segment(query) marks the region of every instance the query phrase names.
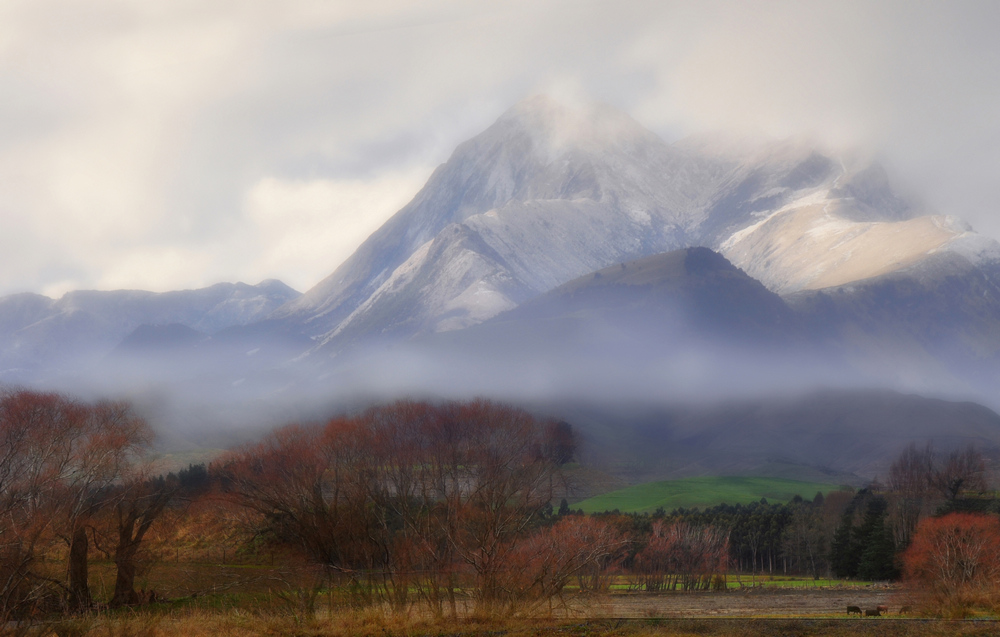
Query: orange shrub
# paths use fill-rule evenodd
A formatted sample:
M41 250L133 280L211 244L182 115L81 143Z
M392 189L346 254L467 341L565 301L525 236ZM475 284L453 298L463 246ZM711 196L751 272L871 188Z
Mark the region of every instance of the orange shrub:
M904 580L910 585L917 600L926 611L938 612L950 617L969 616L976 608L993 609L1000 606L1000 520L996 516L964 513L952 513L939 518L928 518L921 522L910 546L903 555Z

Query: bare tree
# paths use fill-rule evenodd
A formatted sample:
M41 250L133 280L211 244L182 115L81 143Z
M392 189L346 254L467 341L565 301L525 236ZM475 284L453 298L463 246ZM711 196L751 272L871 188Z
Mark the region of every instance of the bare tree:
M926 511L935 473L933 452L930 442L920 449L912 442L897 457L890 466L888 484L890 495L892 527L897 546L908 546L919 521Z
M314 561L350 578L356 577L367 563L372 511L367 506L366 472L360 462L365 458L365 433L355 420L339 418L331 421L325 426L307 425L290 425L274 431L257 444L246 447L221 460L215 470L221 475L227 494L237 502L259 513L267 526L264 530L280 541L298 545Z
M169 484L162 478L151 478L143 472L138 472L115 489L113 506L108 515L111 522L110 529L114 544L111 554L116 565L116 578L114 592L110 603L111 607L134 605L139 601L135 588L135 580L139 570L139 552L146 534L163 512L177 491L177 484Z
M69 538L69 602L71 608L78 610L88 608L91 603L88 579L88 560L89 548L87 525L95 514L116 500L113 487L129 476L133 464L152 441L152 432L146 422L136 414L130 403L122 401L101 401L86 409L81 429L77 433L65 482L63 499L65 536Z
M917 602L927 610L939 612L953 618L966 617L977 607L988 610L994 609L1000 599L1000 528L996 516L964 513L952 513L938 518L929 518L921 522L910 546L903 555L904 578Z
M932 485L948 500L954 500L964 491L982 491L986 489L985 478L985 463L981 454L970 444L964 449L951 452L938 469L933 472Z
M624 550L631 540L603 520L582 516L566 516L553 525L546 527L519 541L506 562L501 585L511 600L539 600L551 602L556 597L560 597L570 580L575 577L583 584L593 587L607 570L621 561Z
M309 556L334 571L354 578L358 590L384 595L396 604L404 604L409 591L416 587L440 614L446 598L454 613L459 565L474 574L477 603L483 611L506 599L501 577L508 559L551 496L551 476L558 466L547 452L544 428L528 413L502 404L481 400L438 406L406 401L375 407L354 418L338 418L323 426L295 426L279 429L259 443L231 455L219 465L231 496L262 515L274 536L299 542Z
M0 510L3 514L0 531L5 553L4 565L8 574L3 595L9 610L12 604L22 606L46 586L64 591L69 608L77 610L89 607L87 522L101 506L103 494L115 483L149 440L149 429L127 403L104 402L88 405L57 394L11 389L0 396ZM38 574L31 568L39 543L48 543L59 537L69 545L67 583Z

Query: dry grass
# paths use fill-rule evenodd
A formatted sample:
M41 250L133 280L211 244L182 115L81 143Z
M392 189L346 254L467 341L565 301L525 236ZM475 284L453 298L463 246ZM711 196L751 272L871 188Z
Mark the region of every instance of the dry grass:
M871 619L867 620L729 619L679 620L611 620L564 622L549 620L496 620L487 622L476 620L429 621L374 611L352 611L321 619L302 621L292 617L252 613L244 610L222 611L193 611L162 613L135 613L110 617L85 617L53 624L33 634L63 637L99 636L104 637L278 637L403 637L484 636L530 637L548 635L600 637L695 636L777 637L794 636L805 637L814 635L879 637L895 635L919 637L959 636L984 637L998 634L1000 626L993 622L963 622Z

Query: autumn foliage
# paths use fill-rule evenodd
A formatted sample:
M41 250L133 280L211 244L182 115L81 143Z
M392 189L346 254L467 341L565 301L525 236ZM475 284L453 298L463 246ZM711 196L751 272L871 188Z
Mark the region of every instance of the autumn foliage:
M455 615L457 590L473 590L478 610L494 613L521 599L558 590L569 577L598 562L618 541L594 522L551 530L569 540L587 535L594 545L570 550L577 543L530 537L540 513L551 501L559 465L568 461L574 445L566 426L545 425L523 410L485 400L437 405L407 401L372 408L356 416L336 418L321 426L287 426L222 461L219 470L229 496L260 515L261 525L277 539L298 546L315 562L327 568L331 578L366 602L377 598L401 607L415 594L441 615L447 609ZM555 571L532 574L515 564L545 544L558 547Z
M904 579L912 588L925 610L953 617L966 616L978 608L993 610L1000 606L1000 520L994 515L952 513L942 517L925 519L919 525L910 546L903 555Z

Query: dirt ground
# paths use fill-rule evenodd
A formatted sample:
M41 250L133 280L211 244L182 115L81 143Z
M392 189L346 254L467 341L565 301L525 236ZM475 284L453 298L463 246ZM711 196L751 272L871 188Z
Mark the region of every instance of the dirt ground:
M847 606L857 606L863 609L874 609L880 605L888 606L890 615L897 616L902 605L897 593L890 588L825 588L815 589L763 588L714 592L620 593L608 596L582 596L567 601L564 611L568 616L594 618L663 618L791 616L805 617L816 616L846 616Z

